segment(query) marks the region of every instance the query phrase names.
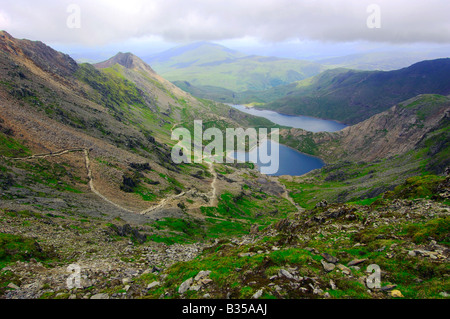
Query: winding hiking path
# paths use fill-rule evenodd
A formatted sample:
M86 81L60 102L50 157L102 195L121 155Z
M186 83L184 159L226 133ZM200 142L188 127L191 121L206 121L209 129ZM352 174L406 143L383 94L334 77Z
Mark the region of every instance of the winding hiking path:
M89 150L84 148L72 148L70 149L65 149L57 152L53 152L41 154L37 154L26 157L15 158L11 158L2 156L4 158L12 160L29 160L41 158L54 157L61 156L65 154L77 152L83 152L85 160L85 165L89 182L88 184L91 191L103 200L116 207L122 210L131 213L135 213L128 209L113 202L103 195L95 188L93 179L92 172L90 165Z
M88 184L91 191L101 199L118 208L129 213L137 213L143 215L147 215L156 210L163 208L171 200L184 196L193 192L192 190L168 197L163 199L157 204L145 210L138 212L130 210L110 200L95 188L92 171L90 163L89 150L85 148L72 148L66 149L60 151L41 154L37 154L26 157L13 158L2 156L0 157L11 160L29 160L41 158L54 157L61 156L65 154L79 152L83 152L85 160L85 167L87 171L87 175L89 180ZM213 176L213 179L211 183L211 191L205 194L209 200L209 206L213 206L217 203L216 192L217 194L216 184L218 176L214 169L214 166L212 162L208 162L210 172Z

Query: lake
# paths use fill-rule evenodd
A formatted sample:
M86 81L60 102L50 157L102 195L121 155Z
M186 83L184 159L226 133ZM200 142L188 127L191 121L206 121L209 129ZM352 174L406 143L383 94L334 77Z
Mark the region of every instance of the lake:
M235 159L241 156L248 162L250 160L250 156L254 156L257 160L253 162L257 165L259 170L263 173L262 168L274 165L273 167L278 167L277 171L266 175L275 176L287 175L296 176L301 176L315 169L322 168L325 164L321 159L301 153L288 147L272 141L264 140L259 147L254 149L249 153L236 152L229 154L230 157ZM271 156L271 162L266 164L261 162L261 158L258 155L261 147L267 147L269 151L268 154L272 155L271 151L273 148L272 144L278 146L279 150L279 156Z
M254 108L250 108L243 105L229 105L245 113L265 118L271 121L276 124L290 127L294 128L298 128L313 132L335 132L344 129L347 125L334 121L330 120L326 120L305 116L296 116L281 114L273 111L265 110L258 110Z
M335 132L344 129L347 125L331 120L326 120L305 116L294 116L282 114L267 110L258 110L253 108L249 108L242 105L231 105L232 107L249 114L265 118L276 124L296 128L298 128L313 132ZM322 168L325 164L321 159L301 153L284 145L278 144L268 144L266 140L262 146L271 149L271 145L275 145L279 147L279 156L274 156L272 165L278 166L278 172L266 174L269 175L278 176L285 175L298 176L303 175L315 169ZM233 153L229 155L233 158L237 158L238 155L245 159L245 161L249 161L251 155L257 160L251 161L256 164L262 173L263 167L270 165L262 163L258 155L261 146L248 153ZM272 141L270 143L276 143Z

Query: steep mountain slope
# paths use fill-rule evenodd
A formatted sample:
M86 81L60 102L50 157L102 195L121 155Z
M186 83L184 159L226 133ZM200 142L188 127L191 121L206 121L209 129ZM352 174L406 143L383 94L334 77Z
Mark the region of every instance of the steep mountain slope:
M69 56L57 52L42 43L15 39L3 31L0 40L2 49L0 53L1 77L0 85L1 109L0 117L4 131L2 137L5 162L10 157L24 157L18 161L38 160L42 158L29 156L37 154L49 154L42 157L44 165L29 165L25 170L21 163L7 162L11 170L19 169L17 180L24 184L27 168L44 175L36 179L36 186L29 185L30 200L45 188L37 181L45 181L46 186L53 186L44 170L52 164L73 166L72 174L76 179L65 177L67 187L77 192L98 194L88 200L93 207L98 202L122 213L133 213L128 218L142 220L137 214L155 206L155 213L169 209L179 215L184 213L177 205L181 198L174 202L169 202L183 195L190 200L182 207L198 209L199 205L210 205L211 199L209 195L213 181L219 195L222 188L226 188L227 181L217 181L206 165L175 165L171 160L171 130L178 125L189 126L194 119L205 120L205 125L227 127L245 126L254 124L267 125L267 122L233 110L229 107L208 101L197 100L156 75L152 69L133 55L119 55L108 62L113 66L99 70L88 64L77 65ZM87 207L73 194L68 194L77 210L83 211ZM2 204L13 205L18 190L14 189L11 195L6 196L12 201ZM62 197L68 195L63 192L53 196ZM102 208L103 212L113 210ZM90 176L86 176L86 167ZM162 201L168 205L160 205Z
M400 102L420 94L439 94L446 95L450 94L450 59L439 59L430 61L424 61L400 70L387 72L375 71L371 72L340 69L326 71L316 77L284 87L275 88L263 96L285 96L274 100L266 99L267 104L258 107L273 110L278 112L295 115L308 115L321 118L338 120L347 124L355 124L387 109Z
M170 81L186 81L195 86L209 86L209 90L227 89L237 92L249 90L264 90L276 86L304 79L317 74L324 69L319 63L296 60L284 59L272 57L248 56L216 44L201 42L182 47L176 48L146 59L155 69L161 75Z
M445 297L448 291L449 178L428 173L442 174L449 164L449 97L434 95L418 96L339 133L310 133L299 130L282 130L282 141L295 148L324 157L331 165L301 177L273 177L260 175L253 164L174 164L170 157L170 131L179 126L191 128L193 119L204 119L204 127L271 126L268 122L248 116L221 104L194 98L161 78L147 65L131 54L120 54L98 65L77 64L68 56L57 52L42 43L15 39L3 31L0 35L0 249L0 298L84 299L179 298L222 298L392 298L401 295L412 298ZM367 286L366 266L374 262L382 268L382 289ZM77 290L68 286L68 265L79 265L83 274Z
M296 202L303 207L308 208L314 207L318 201L323 200L330 202L360 201L374 198L414 176L428 174L442 175L450 165L450 98L437 95L422 95L396 105L387 111L376 115L365 121L335 133L311 133L296 129L281 132L282 136L281 141L294 148L326 159L328 165L321 170L312 172L302 177L283 177L282 179Z
M339 132L329 133L324 132L318 133L313 133L298 129L282 130L281 134L291 146L313 155L318 155L328 159L328 162L347 161L372 161L403 154L413 149L428 135L449 125L450 107L450 97L438 95L420 95L406 101L399 103L388 110L375 115L360 123L347 127ZM316 146L308 151L307 144Z

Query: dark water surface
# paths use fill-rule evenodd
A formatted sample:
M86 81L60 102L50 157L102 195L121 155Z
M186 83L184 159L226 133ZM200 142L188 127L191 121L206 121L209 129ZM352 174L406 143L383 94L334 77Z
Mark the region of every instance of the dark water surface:
M299 176L307 173L315 169L323 168L324 163L321 159L304 154L283 145L275 144L279 146L279 156L273 156L272 163L267 164L262 163L258 155L259 151L259 147L248 153L241 153L240 156L245 156L245 160L249 161L251 154L256 158L255 164L257 164L260 171L262 167L272 165L278 166L277 172L268 174L267 175L279 176L284 175ZM336 132L348 126L332 120L326 120L305 116L296 116L286 115L267 110L258 110L253 108L249 108L242 105L231 105L232 107L249 114L265 118L279 125L302 129L313 132ZM232 153L231 157L236 158L238 153ZM272 148L268 146L269 150ZM270 143L276 143L272 141Z
M269 150L268 154L272 161L268 163L262 163L260 158L258 155L259 151L259 147L254 149L249 153L240 153L236 152L229 155L233 158L237 158L238 154L245 157L245 161L248 161L252 155L256 158L255 164L257 164L260 171L264 173L261 169L266 166L278 167L277 171L266 175L279 176L284 175L299 176L303 175L315 169L323 168L324 163L321 159L301 153L286 146L277 143L273 141L270 141L270 145L266 146ZM273 145L277 145L279 148L279 156L272 156L271 150L273 149ZM267 145L268 141L261 142Z

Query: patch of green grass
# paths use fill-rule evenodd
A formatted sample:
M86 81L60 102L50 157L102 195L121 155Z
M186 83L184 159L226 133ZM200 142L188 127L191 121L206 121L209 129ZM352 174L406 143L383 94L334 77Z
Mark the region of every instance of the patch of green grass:
M377 197L365 199L363 199L348 203L351 204L363 206L367 206L371 205L382 197L378 196Z
M348 280L341 280L338 285L339 285L339 290L329 290L328 292L330 296L336 299L353 299L370 298L370 296L367 292L367 288L361 283L356 281Z
M271 252L270 255L271 260L277 265L283 265L287 264L296 265L296 264L300 265L304 265L310 262L315 262L310 252L303 249L293 248L288 249Z
M27 178L27 183L38 183L43 184L51 188L61 191L66 191L74 193L83 193L76 186L64 181L69 175L65 164L54 163L50 162L45 159L40 159L32 161L19 161L15 163L15 166L22 169L28 171Z
M425 176L417 176L409 178L402 184L398 186L392 191L387 193L382 197L389 199L397 198L408 199L425 198L429 198L436 193L436 189L439 184L445 180L445 177L433 175L427 175Z
M2 133L0 133L0 155L2 155L6 157L25 157L31 155L31 151L28 148L12 137L6 135Z
M238 237L249 233L250 227L246 224L236 220L223 220L211 218L207 218L204 222L195 220L191 220L176 218L164 218L164 219L149 225L160 231L158 234L150 235L149 240L157 242L163 242L170 245L176 243L191 243L200 240L205 240L213 238ZM161 232L161 230L168 230L165 232Z
M422 224L413 224L409 225L404 228L404 233L409 237L417 244L423 243L427 242L430 237L439 242L450 242L450 217L445 217L431 220L426 223Z
M147 188L141 185L140 185L134 189L134 192L140 195L143 200L146 201L150 201L152 202L156 200L157 199L157 195L156 195Z
M37 260L43 261L48 259L54 256L44 251L34 239L27 238L17 235L8 234L4 233L0 233L0 268L4 268L8 264L12 262L21 261L27 261L34 257Z

